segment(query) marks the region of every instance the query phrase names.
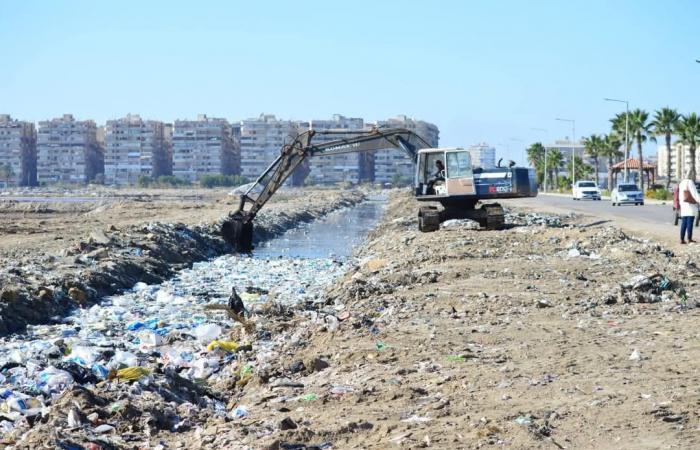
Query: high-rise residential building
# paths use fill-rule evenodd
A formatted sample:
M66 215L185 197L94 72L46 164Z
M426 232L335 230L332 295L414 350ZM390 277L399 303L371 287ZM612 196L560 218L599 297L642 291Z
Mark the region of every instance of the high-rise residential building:
M94 178L99 173L104 173L104 155L97 141L97 127L93 120L77 121L71 114L64 114L62 117L40 122L37 132L37 174L38 182L48 184L57 182L70 183L86 183Z
M685 175L687 169L690 168L692 160L690 153L690 145L679 142L674 142L671 147L671 181L680 181ZM665 143L658 145L657 150L658 176L665 179L667 175L667 148ZM700 172L700 150L696 150L696 160L695 164L696 170Z
M401 149L388 149L375 152L374 157L374 181L380 183L391 183L398 180L405 183L410 183L414 177L414 166L415 162ZM404 128L414 132L424 139L430 147L438 147L439 141L439 130L436 125L420 120L415 120L404 115L400 115L393 118L376 122L376 126L380 128Z
M276 119L275 115L262 114L257 118L252 118L241 121L240 130L241 174L251 179L255 179L279 156L284 144L290 144L299 132L308 129L310 123Z
M173 127L172 144L172 171L174 176L189 181L194 181L203 175L214 174L230 175L239 174L240 168L238 155L240 151L233 139L231 125L227 120L220 118L210 118L203 114L199 114L197 120L176 120Z
M165 160L161 170L163 170L162 175L172 175L173 167L173 123L164 123L163 126L164 143L165 147L165 152L164 156Z
M372 153L364 152L360 153L351 153L327 156L320 156L309 159L309 171L308 177L314 184L333 184L341 182L349 182L355 184L365 181L373 181L373 165L374 157ZM363 118L350 118L336 114L329 120L311 120L310 127L317 131L329 130L334 131L350 131L354 130L361 131L365 129ZM339 139L338 135L323 135L319 134L313 137L313 143L318 144Z
M7 114L0 114L0 166L5 166L0 177L0 185L15 186L31 186L36 184L36 135L33 123L16 120Z
M485 143L478 143L480 144L473 145L468 148L471 158L473 167L480 167L485 168L494 167L496 164L496 152L495 148Z
M105 159L105 180L106 184L126 185L135 184L139 176L157 177L168 173L169 157L165 139L165 128L162 122L149 120L144 122L139 115L129 114L126 117L107 121L104 133Z

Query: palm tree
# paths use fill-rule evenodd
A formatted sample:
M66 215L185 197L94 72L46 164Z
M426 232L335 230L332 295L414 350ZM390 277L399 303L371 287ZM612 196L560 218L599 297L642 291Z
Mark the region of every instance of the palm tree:
M655 134L665 136L665 141L667 150L666 159L667 176L666 183L666 189L669 190L671 179L671 139L674 132L681 117L677 110L666 107L655 112L654 118L652 125Z
M585 163L581 157L577 155L574 156L575 162L575 176L577 180L583 180L587 178L595 170L589 164ZM573 173L573 168L572 162L570 159L567 164L567 173Z
M614 118L609 120L612 124L612 132L620 137L620 142L625 142L626 132L629 136L629 132L627 124L626 113L618 113ZM627 140L625 148L624 159L627 160L630 158L630 153L632 142L631 140ZM624 179L627 180L629 179L629 169L627 169L624 175Z
M602 137L593 133L590 137L583 139L584 146L586 154L591 157L594 163L595 181L597 185L599 182L599 157L601 156L602 148L604 143Z
M643 165L642 143L648 140L652 141L656 140L653 134L651 122L648 123L649 115L645 110L635 109L630 114L629 123L630 133L634 138L637 143L639 162L639 173L640 189L644 192Z
M548 152L547 159L547 170L550 176L550 186L557 186L557 183L554 182L556 174L558 176L559 170L563 163L564 159L562 154L559 149L553 149Z
M679 138L680 142L689 146L690 151L692 175L694 181L696 178L696 156L695 158L697 144L700 139L700 119L696 113L692 113L683 116L678 123L675 130Z
M544 163L545 149L542 143L538 142L531 145L527 150L527 157L529 162L531 166L535 168L536 173L536 177L538 184L541 184L541 180L546 174L546 168L544 167Z
M613 182L612 177L612 167L616 161L622 154L620 147L622 144L617 134L615 133L611 133L602 137L600 156L607 158L608 184L608 190L612 191L612 186Z

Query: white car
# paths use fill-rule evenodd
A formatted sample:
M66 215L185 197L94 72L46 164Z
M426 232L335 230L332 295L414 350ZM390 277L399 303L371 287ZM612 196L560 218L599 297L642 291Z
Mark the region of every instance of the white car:
M601 200L601 193L595 182L591 181L577 181L574 185L572 191L574 200L590 199L593 200Z
M611 194L611 198L612 206L618 206L625 204L644 205L644 194L634 183L624 183L622 184L618 184L616 188L614 188Z

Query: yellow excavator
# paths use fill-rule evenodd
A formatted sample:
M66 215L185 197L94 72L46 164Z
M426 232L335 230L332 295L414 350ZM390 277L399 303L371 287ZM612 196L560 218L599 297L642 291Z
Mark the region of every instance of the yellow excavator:
M307 158L397 148L406 152L415 163L414 193L417 200L434 204L420 207L418 213L419 231L429 232L438 230L441 222L449 219L460 218L475 220L484 228L490 230L502 229L504 225L504 212L502 206L492 201L500 199L537 196L537 187L533 169L517 167L512 163L504 167L477 167L473 167L469 151L461 148L432 148L417 134L407 129L393 128L362 131L328 130L317 131L312 129L298 134L291 143L284 145L280 154L246 191L241 197L238 209L227 216L221 225L221 236L239 252L252 251L254 219L263 206ZM325 134L323 142L314 144L313 137ZM328 142L327 135L333 135L333 139Z

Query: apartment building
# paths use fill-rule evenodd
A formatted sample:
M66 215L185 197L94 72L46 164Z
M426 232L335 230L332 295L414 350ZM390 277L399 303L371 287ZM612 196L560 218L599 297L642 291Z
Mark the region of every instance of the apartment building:
M107 121L104 132L105 164L105 183L117 185L130 185L135 184L139 176L157 177L163 175L167 175L169 171L169 157L165 134L165 127L162 122L150 120L144 121L139 115L129 114L126 117Z
M374 157L372 153L362 152L364 153L350 153L337 155L313 157L310 161L308 179L315 184L334 184L342 182L357 184L363 181L372 181L374 177ZM310 127L317 131L351 131L355 130L361 131L366 129L363 118L350 118L337 114L328 120L311 120ZM336 140L339 136L318 134L312 139L315 144Z
M39 183L53 183L57 182L70 183L86 183L94 178L99 173L104 173L104 154L97 140L97 127L93 120L77 121L71 114L65 114L61 117L39 122L37 133L37 178Z
M375 152L374 157L374 181L378 183L392 183L395 179L399 179L403 182L408 183L412 182L414 175L414 163L408 155L400 149L388 149ZM439 143L439 130L437 126L431 123L411 118L404 115L400 115L390 119L378 121L372 125L382 128L403 128L411 130L423 138L430 147L438 147Z
M240 150L233 138L232 127L227 120L220 118L210 118L203 114L199 114L197 120L176 120L173 127L172 138L172 172L175 177L190 181L195 181L203 175L214 174L231 175L240 174Z
M36 184L36 137L34 124L13 119L7 114L0 114L0 166L4 166L0 176L0 185L11 186L32 186Z
M298 132L308 129L310 123L277 119L274 115L262 114L257 118L250 118L240 122L240 138L241 174L251 179L256 179L279 155L283 145L292 142Z
M690 153L690 146L679 142L674 142L671 147L671 181L680 181L685 175L686 170L691 166L692 159ZM657 146L657 150L658 176L661 178L665 178L667 174L667 148L665 143ZM700 173L700 148L697 148L695 156L695 163L696 171Z
M496 164L496 152L495 148L485 143L481 143L470 146L467 150L470 154L473 166L485 168L494 167Z

